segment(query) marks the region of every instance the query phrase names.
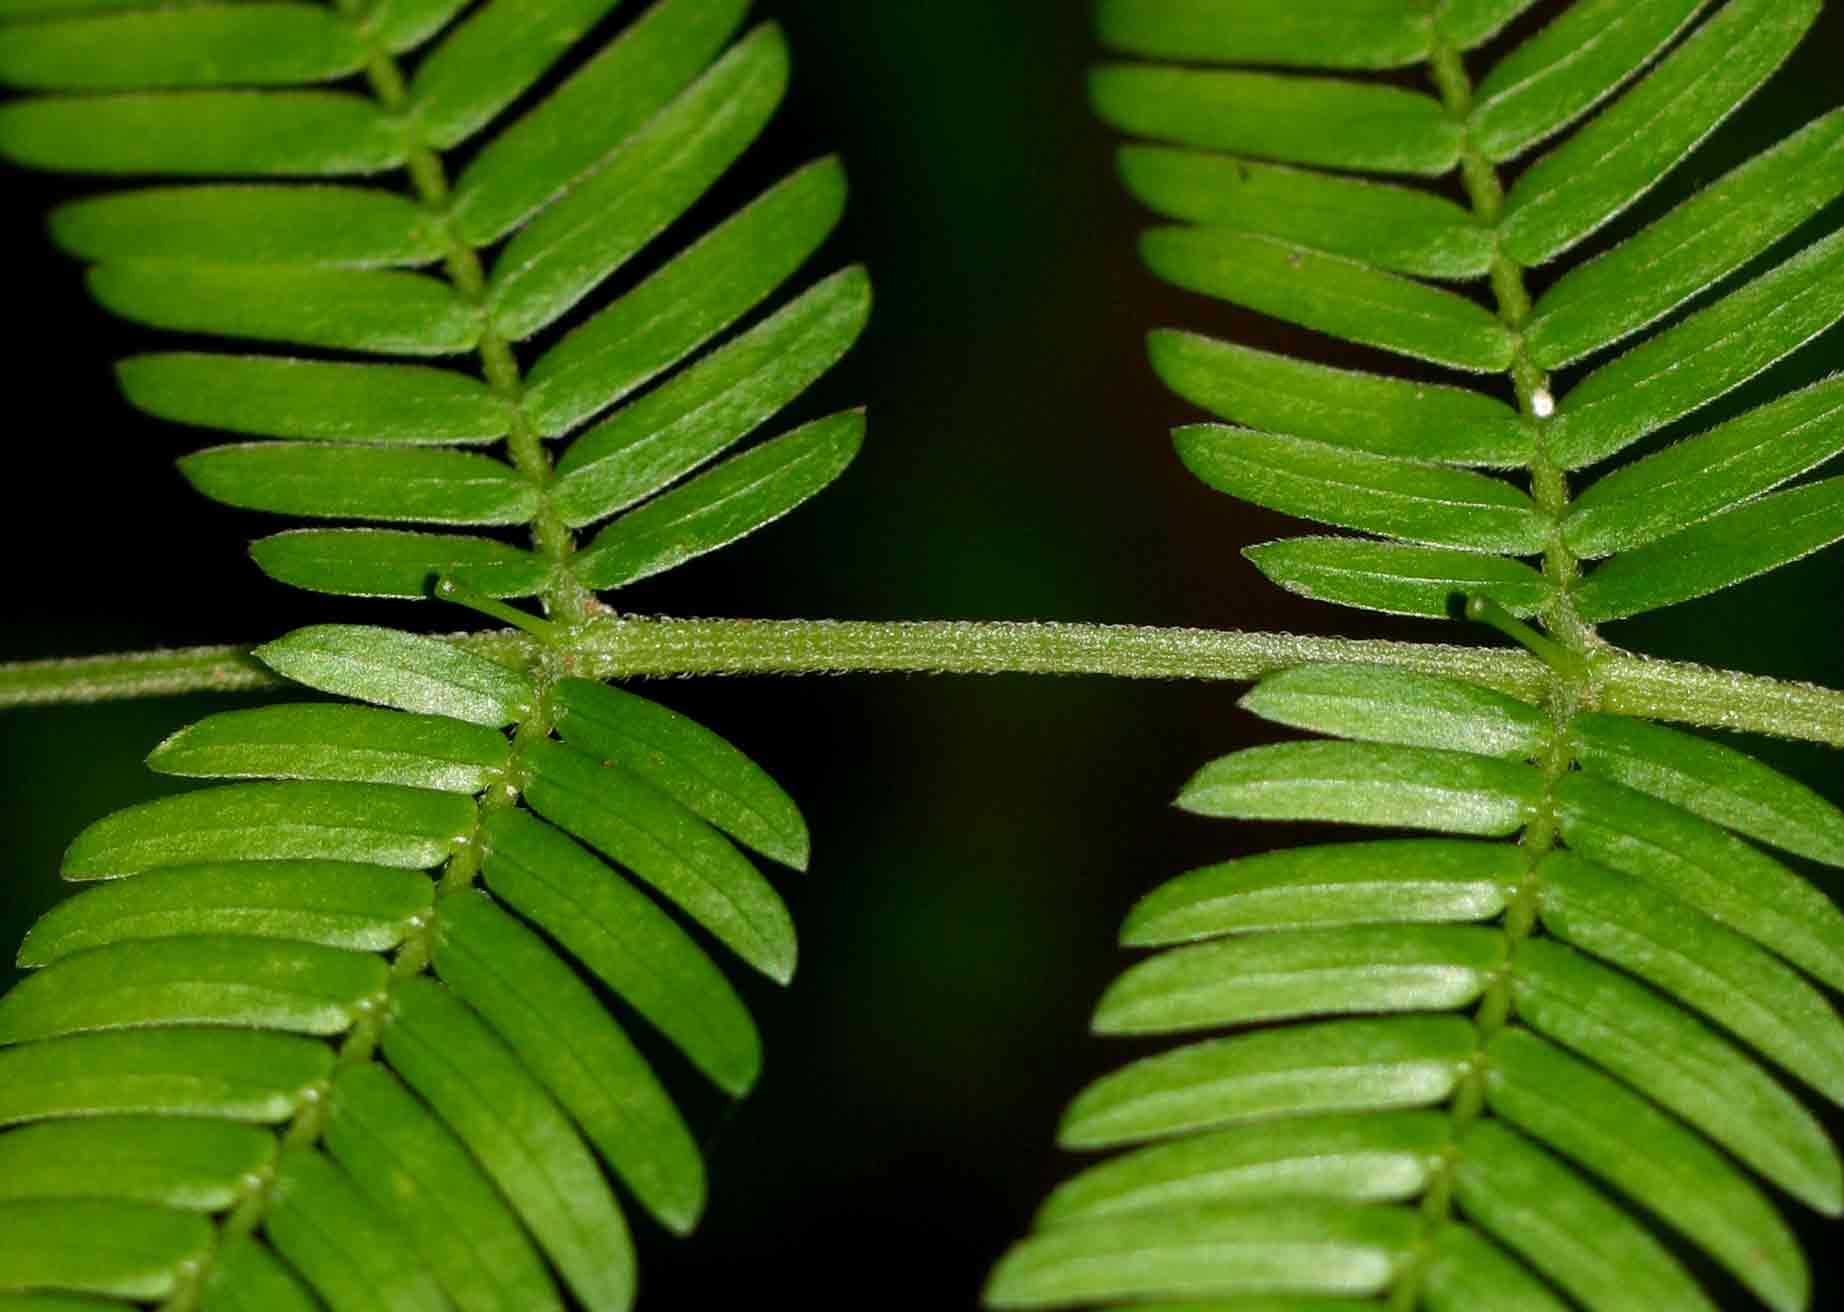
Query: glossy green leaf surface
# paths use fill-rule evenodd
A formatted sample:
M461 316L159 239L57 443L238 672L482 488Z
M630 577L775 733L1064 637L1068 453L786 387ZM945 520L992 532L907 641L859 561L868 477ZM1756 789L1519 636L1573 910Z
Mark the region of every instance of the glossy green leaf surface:
M699 72L741 22L746 0L667 0L652 7L535 109L491 138L455 185L454 218L461 235L474 245L489 244L590 174Z
M1844 539L1844 478L1833 478L1757 500L1614 559L1596 570L1577 595L1583 617L1593 623L1623 618L1706 595L1776 569Z
M1564 397L1548 432L1552 457L1569 469L1590 465L1726 394L1844 318L1844 233L1835 234L1814 244L1776 268L1594 372Z
M1547 748L1551 735L1551 722L1539 708L1478 685L1408 671L1346 665L1318 665L1291 669L1264 679L1237 703L1244 709L1271 721L1329 736L1468 752L1517 759L1537 756Z
M527 749L524 759L530 771L525 794L534 810L585 841L662 892L751 965L781 983L792 976L796 950L792 924L781 898L747 859L696 815L637 775L562 746L538 742Z
M1503 1312L1568 1312L1568 1306L1524 1266L1478 1234L1471 1226L1444 1226L1431 1240L1432 1258L1426 1279L1426 1296L1429 1312L1473 1312L1487 1302Z
M557 466L560 476L551 493L552 503L572 528L589 524L644 500L736 443L790 403L839 360L864 331L871 309L871 283L862 268L851 268L826 279L760 325L670 379L573 441Z
M360 28L379 44L394 52L408 50L420 45L443 28L468 4L469 0L378 0L360 18Z
M483 825L483 874L493 893L556 939L593 974L672 1041L725 1092L740 1097L754 1082L761 1067L761 1043L751 1018L725 976L670 916L608 867L557 830L520 811L499 811Z
M1196 151L1130 145L1119 153L1119 171L1126 189L1144 204L1167 217L1263 235L1398 273L1449 279L1478 277L1489 270L1492 258L1491 232L1454 203L1418 190Z
M658 376L748 312L804 263L842 216L845 197L844 173L835 160L823 160L793 174L545 353L531 370L525 404L533 423L546 435L564 432Z
M200 1306L203 1312L319 1312L321 1304L304 1288L286 1266L255 1238L247 1237L224 1245L203 1284Z
M187 176L332 177L381 172L401 165L409 153L399 127L379 105L350 93L320 91L197 91L17 100L0 107L0 156L29 167L101 174L166 174Z
M66 252L91 261L165 259L217 264L298 265L340 268L371 268L424 263L439 258L445 249L443 234L427 213L407 198L378 189L321 185L205 185L162 187L108 193L71 202L51 212L51 237Z
M1526 265L1542 264L1584 239L1651 189L1782 64L1818 15L1819 0L1733 0L1581 131L1529 169L1510 190L1501 234L1506 254Z
M369 1203L398 1226L423 1264L461 1312L544 1312L562 1305L544 1264L510 1210L460 1142L384 1068L371 1063L344 1068L334 1082L325 1131L325 1145Z
M156 772L199 778L248 779L265 778L387 783L465 794L480 793L503 776L511 759L507 738L492 729L442 717L413 715L356 706L294 705L219 713L164 740L147 759Z
M1834 111L1725 176L1620 246L1570 272L1541 297L1526 332L1532 358L1545 368L1559 368L1607 346L1652 323L1716 281L1736 271L1844 193L1844 113Z
M408 1250L401 1231L363 1197L344 1172L316 1150L295 1148L285 1149L264 1226L265 1235L281 1257L302 1274L334 1312L388 1307L393 1312L442 1312L448 1306L434 1280Z
M1103 995L1092 1024L1102 1034L1172 1033L1313 1015L1456 1010L1475 1001L1505 961L1505 937L1494 930L1473 927L1384 925L1345 927L1262 934L1170 950L1132 967Z
M94 1033L0 1049L0 1125L57 1117L86 1117L121 1114L159 1114L265 1123L286 1122L297 1112L307 1091L317 1090L333 1069L334 1051L315 1039L253 1031L202 1029L161 1029Z
M612 589L661 573L736 541L777 520L829 486L846 470L863 443L866 422L864 411L852 411L816 421L732 458L621 518L602 531L576 559L577 576L594 589Z
M1227 818L1326 821L1414 828L1493 837L1511 834L1528 821L1543 792L1542 775L1527 766L1462 753L1367 743L1307 742L1246 749L1205 766L1184 787L1177 805L1196 814Z
M1149 337L1149 358L1164 383L1182 397L1224 419L1252 428L1383 455L1449 463L1507 466L1522 464L1535 448L1530 425L1505 403L1474 391L1334 368L1195 334L1162 330Z
M1103 0L1096 12L1096 32L1101 41L1127 53L1186 61L1370 68L1396 67L1425 59L1430 47L1428 25L1416 0L1331 0L1307 10L1270 9L1233 0Z
M1768 856L1703 819L1618 784L1579 774L1560 780L1554 791L1562 832L1570 847L1592 860L1638 878L1674 896L1795 963L1834 989L1844 986L1844 916L1823 893Z
M1095 1082L1074 1100L1064 1117L1058 1141L1068 1148L1099 1148L1277 1116L1431 1106L1449 1096L1476 1043L1471 1023L1458 1017L1405 1017L1330 1021L1203 1042L1136 1062Z
M124 941L68 956L30 975L0 999L0 1042L14 1043L97 1030L157 1025L229 1025L321 1035L341 1034L383 996L389 970L381 957L308 944L230 935Z
M502 1041L462 1003L432 981L414 980L397 986L392 999L393 1023L384 1031L383 1050L391 1065L466 1145L558 1270L572 1293L591 1309L625 1309L632 1303L635 1261L626 1225L611 1192L588 1149L557 1105Z
M1568 8L1555 20L1496 63L1476 89L1468 129L1472 142L1493 162L1510 159L1584 115L1668 44L1710 0L1585 0Z
M0 34L0 81L18 88L69 91L118 91L221 86L299 85L338 79L361 69L369 57L357 33L330 10L309 4L254 3L158 9L15 26Z
M365 952L384 952L398 945L433 906L433 883L421 873L331 861L306 860L167 867L95 887L55 905L32 927L19 951L18 965L39 967L83 950L125 941L208 934L276 938Z
M534 517L540 500L537 486L514 467L492 456L454 451L308 443L265 442L211 448L183 458L179 467L193 486L211 498L239 508L306 517L485 526L523 524Z
M1125 133L1175 144L1245 154L1276 161L1380 173L1439 175L1458 161L1462 132L1433 97L1392 87L1344 80L1134 65L1104 65L1090 76L1090 99L1100 117Z
M458 372L421 366L351 364L251 356L168 353L130 357L117 366L117 376L130 403L151 414L181 423L261 437L414 445L445 443L487 443L510 431L511 409L480 382Z
M1494 315L1456 293L1275 238L1220 229L1162 228L1147 232L1141 239L1141 257L1156 275L1176 285L1332 335L1462 370L1495 372L1509 367L1514 349L1514 336Z
M1437 618L1452 618L1467 596L1483 592L1515 615L1528 616L1545 608L1554 597L1554 585L1526 563L1478 553L1348 538L1300 537L1248 547L1244 553L1269 579L1300 595L1369 610Z
M1844 452L1844 380L1833 379L1790 395L1708 432L1617 470L1591 485L1573 504L1563 524L1563 538L1576 555L1589 560L1646 545L1756 497Z
M1333 844L1268 852L1186 873L1160 886L1137 903L1122 926L1122 943L1136 947L1160 946L1230 933L1357 924L1394 924L1484 921L1504 910L1510 889L1527 873L1527 861L1518 851L1500 844L1440 839Z
M1844 812L1811 789L1734 748L1661 725L1620 716L1592 713L1575 718L1576 757L1585 772L1666 801L1739 833L1818 861L1844 867Z
M1834 1215L1844 1206L1844 1169L1818 1121L1761 1067L1700 1021L1657 994L1569 948L1540 938L1521 943L1513 986L1519 1015L1533 1028L1596 1063L1685 1120L1778 1185L1816 1209Z
M204 1217L140 1203L94 1199L66 1199L0 1203L0 1230L8 1239L0 1249L0 1288L62 1290L152 1301L162 1300L175 1291L183 1268L208 1260L215 1239L214 1227Z
M1492 1111L1534 1138L1593 1171L1713 1253L1770 1306L1788 1312L1806 1307L1810 1280L1795 1240L1772 1206L1742 1173L1706 1142L1623 1085L1523 1030L1509 1027L1492 1040L1489 1103Z
M552 693L556 729L565 742L588 755L636 773L710 823L767 856L796 869L805 869L810 855L810 837L796 804L763 769L725 740L684 715L633 693L587 680L563 680Z
M480 314L447 285L427 275L390 271L195 264L170 260L124 260L95 267L87 278L92 295L115 313L150 326L179 331L367 353L442 356L472 349L480 335Z
M1371 455L1296 438L1213 425L1181 428L1173 435L1178 454L1188 469L1211 487L1244 500L1302 518L1438 546L1520 555L1539 552L1549 531L1530 497L1502 480L1471 471Z
M0 1201L58 1198L107 1197L200 1212L217 1212L235 1205L248 1186L248 1177L268 1172L278 1149L274 1135L261 1128L217 1121L154 1117L103 1117L34 1124L0 1135Z
M195 791L126 808L90 825L68 846L61 870L66 880L114 879L161 866L244 860L343 860L410 869L430 868L445 860L473 829L476 808L470 798L388 785L309 782L235 784Z
M445 898L439 910L434 961L438 976L494 1029L579 1126L605 1160L664 1225L682 1235L695 1226L705 1200L704 1168L695 1141L648 1065L595 996L538 937L481 895Z
M515 598L538 594L552 575L552 566L536 554L489 539L376 529L336 529L328 530L295 530L261 539L251 545L251 557L269 577L297 587L337 595L427 600L436 581L445 575L492 598Z
M1540 910L1544 927L1557 938L1656 986L1663 993L1698 1011L1794 1073L1834 1101L1844 1102L1844 1027L1821 994L1794 970L1739 934L1719 926L1679 900L1569 853L1554 853L1539 866L1544 884Z
M404 710L450 717L497 728L510 724L528 714L538 694L528 677L444 642L418 635L370 627L328 625L303 628L255 650L258 658L284 676L321 691Z

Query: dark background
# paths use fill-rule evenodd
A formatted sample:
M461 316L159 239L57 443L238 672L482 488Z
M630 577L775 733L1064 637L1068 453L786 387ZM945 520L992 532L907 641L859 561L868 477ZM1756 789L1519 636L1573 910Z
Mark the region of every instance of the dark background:
M673 681L647 690L728 735L781 779L805 807L817 841L812 874L782 881L802 931L802 970L790 991L750 987L769 1053L763 1085L731 1115L669 1065L712 1152L714 1196L707 1224L686 1244L645 1233L643 1287L655 1307L775 1290L819 1309L862 1305L972 1308L985 1271L1070 1163L1050 1146L1059 1109L1086 1079L1121 1062L1125 1049L1086 1037L1087 1012L1124 959L1111 945L1133 899L1185 867L1300 840L1297 827L1206 823L1168 808L1184 777L1214 755L1275 735L1235 710L1235 688L1066 679L860 677ZM1165 430L1195 416L1159 389L1142 360L1143 332L1168 322L1292 350L1314 349L1312 337L1160 286L1136 267L1133 235L1145 221L1112 181L1110 135L1086 113L1087 6L1062 0L786 0L757 7L787 26L798 62L792 100L747 172L693 218L706 223L800 160L837 149L855 181L852 215L815 270L861 259L872 267L879 307L870 335L802 413L869 401L871 437L855 468L821 500L742 545L621 595L633 612L766 617L1052 619L1481 640L1454 628L1308 605L1268 585L1238 552L1298 526L1206 491L1176 465ZM17 334L8 347L0 660L271 637L299 624L345 618L440 630L469 624L461 613L320 599L264 580L240 549L272 523L204 503L171 468L201 437L133 414L115 398L110 361L157 340L91 307L78 269L49 250L39 216L80 187L14 172L5 176L6 299ZM142 704L11 712L0 717L0 831L7 835L0 936L10 944L61 892L54 875L60 848L85 822L173 788L138 765L161 736L236 699L183 698ZM1775 675L1844 685L1838 619L1844 572L1835 554L1610 633L1637 649ZM1844 98L1844 24L1835 5L1798 60L1639 213L1645 216ZM1833 334L1720 408L1726 414L1844 365L1844 335ZM1813 748L1755 745L1835 798L1844 793L1836 756ZM1811 1226L1818 1262L1837 1232ZM1844 1296L1826 1271L1816 1306Z

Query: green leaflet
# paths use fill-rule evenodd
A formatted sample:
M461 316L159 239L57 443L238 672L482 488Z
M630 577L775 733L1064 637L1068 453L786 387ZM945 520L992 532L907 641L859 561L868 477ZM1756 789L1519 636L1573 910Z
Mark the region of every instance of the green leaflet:
M781 983L792 977L796 951L792 924L779 896L748 860L696 815L631 771L603 765L593 758L552 743L534 743L523 754L529 772L525 792L532 808L652 884L755 968Z
M1492 38L1534 4L1537 0L1447 0L1437 8L1434 20L1435 29L1459 49L1468 49Z
M377 866L310 860L167 867L95 887L57 904L33 925L19 951L18 965L40 967L77 952L124 941L208 934L277 938L369 953L393 949L431 912L435 887L424 874Z
M1333 368L1190 333L1161 330L1149 338L1149 356L1162 381L1181 396L1224 419L1258 430L1281 433L1380 455L1449 463L1509 466L1524 464L1535 448L1531 426L1506 404L1469 389L1427 384Z
M468 1148L564 1278L565 1284L587 1308L621 1310L632 1304L635 1260L624 1220L592 1156L562 1112L512 1053L473 1012L434 982L420 979L399 984L392 994L392 1024L384 1030L383 1051L390 1063Z
M1553 459L1569 470L1590 465L1726 394L1844 318L1844 233L1834 233L1712 305L1597 370L1564 397L1547 436Z
M215 500L241 508L308 517L484 526L530 523L539 505L538 486L518 470L495 457L447 450L266 442L210 448L181 459L180 470L197 489Z
M200 1305L204 1312L317 1312L321 1305L297 1281L284 1264L253 1238L246 1237L226 1245L220 1252L204 1285Z
M510 763L510 744L495 730L443 717L413 715L353 706L299 705L219 713L166 738L148 758L149 767L161 773L203 778L306 779L385 783L467 794L478 794L503 777Z
M1436 175L1447 172L1458 161L1462 131L1433 97L1396 88L1341 80L1149 66L1105 65L1090 76L1090 98L1099 116L1129 134L1177 144L1247 154L1277 161L1370 172Z
M1551 722L1539 709L1501 693L1463 682L1404 671L1355 666L1324 665L1303 667L1267 677L1241 699L1238 705L1268 720L1329 736L1450 750L1517 759L1536 757L1547 749L1551 735Z
M590 588L611 589L650 577L732 543L778 519L829 486L848 467L862 445L866 420L861 409L819 420L739 455L621 518L602 531L576 559L577 574Z
M1376 456L1285 436L1209 425L1180 428L1173 437L1180 457L1190 471L1214 489L1290 515L1412 541L1484 552L1527 555L1541 551L1549 530L1529 496L1499 479L1470 471Z
M1491 232L1453 202L1413 189L1194 151L1129 145L1119 152L1119 170L1126 189L1149 207L1168 217L1268 236L1398 273L1438 278L1471 278L1488 272L1492 259Z
M255 650L258 658L282 675L321 691L408 711L440 715L497 728L514 723L529 713L537 698L536 688L527 677L436 639L378 628L330 625L303 628Z
M1429 1267L1425 1287L1429 1312L1472 1312L1487 1304L1502 1312L1568 1312L1565 1304L1525 1268L1467 1226L1442 1226L1431 1242L1434 1258Z
M1131 968L1103 996L1092 1025L1103 1034L1169 1033L1315 1015L1456 1010L1475 1001L1505 963L1506 941L1496 930L1469 927L1384 925L1347 927L1264 934L1170 950Z
M1511 365L1515 337L1495 316L1461 295L1296 244L1254 234L1203 228L1159 228L1141 236L1141 256L1150 269L1165 281L1329 334L1463 370L1497 373Z
M462 236L473 245L485 245L500 237L591 173L703 68L738 25L747 6L744 0L664 0L641 16L539 107L495 136L456 182L453 217Z
M1716 1312L1712 1304L1666 1249L1641 1226L1551 1156L1493 1120L1479 1120L1461 1133L1455 1194L1467 1213L1508 1247L1518 1252L1594 1312L1613 1312L1637 1306L1682 1309L1686 1312Z
M335 1079L325 1131L325 1146L375 1208L397 1224L422 1262L462 1312L545 1312L562 1306L546 1268L512 1213L461 1143L385 1069L371 1063L345 1067Z
M1583 771L1656 797L1737 832L1812 859L1844 867L1844 813L1810 789L1736 749L1657 724L1619 716L1593 713L1577 717L1573 725L1577 758Z
M90 825L74 840L64 855L62 875L69 880L114 879L161 866L243 860L346 860L413 870L440 865L473 830L476 809L470 798L387 785L308 782L236 784L202 790L128 807Z
M590 524L654 494L740 440L795 399L844 355L866 327L871 307L871 283L862 268L852 267L823 281L764 322L624 408L571 443L559 464L551 501L572 528Z
M494 599L536 595L554 574L551 564L532 552L487 539L388 530L336 529L291 531L261 539L251 545L251 557L266 574L283 583L335 595L427 600L436 581L445 575Z
M446 248L443 234L426 212L406 198L376 189L322 185L275 186L244 184L149 188L88 197L59 207L50 216L51 237L66 252L90 261L161 259L203 263L367 268L419 264L439 258Z
M1701 1022L1660 996L1573 950L1542 938L1521 943L1512 984L1519 1016L1535 1030L1595 1062L1702 1131L1760 1173L1817 1210L1835 1216L1844 1205L1844 1174L1835 1151L1816 1119L1763 1069Z
M381 957L308 944L229 936L123 941L70 956L28 976L0 999L0 1043L15 1043L93 1030L158 1025L228 1025L320 1035L340 1035L383 998L389 970Z
M495 1030L580 1127L587 1138L656 1217L677 1234L689 1233L701 1214L705 1198L704 1171L696 1143L648 1065L595 996L539 938L482 895L445 898L439 910L434 961L438 975Z
M207 1261L215 1239L214 1226L204 1217L139 1203L95 1199L0 1202L0 1232L8 1237L0 1252L0 1288L62 1290L152 1301L163 1299L175 1291L182 1267Z
M1796 972L1742 936L1724 928L1681 902L1572 854L1556 852L1540 865L1542 923L1556 938L1619 967L1722 1025L1835 1101L1844 1101L1844 1028L1821 994Z
M1511 889L1527 874L1527 860L1514 849L1501 844L1438 839L1335 844L1270 852L1193 871L1163 884L1138 902L1122 925L1121 940L1128 947L1153 947L1229 933L1342 925L1489 920L1505 908Z
M1310 9L1264 9L1229 0L1102 0L1095 17L1098 39L1127 53L1174 58L1182 61L1374 68L1397 67L1424 59L1431 48L1424 5L1415 0L1329 0Z
M1597 569L1576 595L1583 618L1593 623L1632 616L1718 591L1795 561L1844 538L1844 478L1834 478L1756 500L1657 542L1622 555Z
M381 172L402 165L409 152L398 126L379 105L349 93L319 91L196 91L179 93L24 99L0 106L0 155L25 166L71 172L115 174L165 174L206 177L241 175L268 177L309 176L331 177Z
M1314 820L1403 827L1494 837L1510 835L1527 822L1543 795L1542 775L1527 766L1461 753L1377 744L1310 742L1252 748L1220 759L1202 768L1184 787L1177 805L1196 814L1226 818Z
M355 31L329 9L299 3L209 6L96 16L8 27L0 36L0 81L19 88L73 91L104 91L223 86L298 85L337 79L362 69L369 56Z
M262 437L416 445L442 443L487 443L505 436L511 425L511 408L481 383L458 372L421 366L344 364L263 357L170 353L130 357L117 366L117 376L130 403L149 413L177 422Z
M983 1295L987 1305L1000 1308L1056 1306L1181 1292L1204 1297L1267 1293L1370 1295L1385 1290L1419 1234L1420 1224L1412 1210L1289 1199L1249 1205L1209 1205L1175 1216L1113 1218L1038 1234L1014 1246L999 1263Z
M1614 554L1651 543L1756 497L1844 452L1844 379L1834 379L1794 393L1720 427L1620 469L1595 482L1572 505L1563 525L1563 538L1577 556L1587 559Z
M734 1098L746 1092L760 1072L762 1046L751 1018L726 977L680 927L643 894L557 830L518 810L496 812L483 826L483 875L494 894L551 935L626 1003L673 1041L700 1070Z
M302 1148L285 1148L264 1225L265 1235L280 1255L296 1268L335 1312L387 1309L397 1312L443 1312L448 1306L435 1282L407 1250L402 1233L363 1196L344 1173L319 1152Z
M675 711L623 690L580 679L565 679L552 693L556 730L568 745L639 775L707 821L769 857L800 871L807 868L811 841L796 804L767 773L722 738Z
M333 1068L333 1049L313 1039L255 1031L199 1029L163 1029L94 1033L0 1049L0 1125L57 1117L147 1113L275 1124L292 1119L308 1096L315 1096Z
M1476 89L1468 128L1472 141L1494 163L1512 158L1585 114L1649 61L1708 4L1710 0L1582 0L1498 62Z
M1301 537L1246 548L1244 554L1267 576L1289 590L1308 597L1388 613L1451 619L1468 596L1482 592L1517 616L1529 616L1546 608L1554 598L1555 586L1527 564L1490 555L1347 538Z
M1571 271L1541 297L1525 334L1532 358L1545 368L1560 368L1644 328L1772 246L1844 192L1844 112L1832 112L1738 168L1615 249Z
M272 1168L277 1149L276 1136L260 1128L216 1121L155 1117L106 1117L34 1124L0 1135L0 1201L60 1198L107 1197L200 1212L228 1210L244 1195L250 1176L264 1177Z
M1712 1253L1773 1308L1794 1312L1807 1306L1810 1278L1794 1238L1775 1210L1744 1175L1709 1144L1627 1088L1523 1030L1509 1027L1492 1040L1489 1103L1492 1112L1603 1177Z
M466 7L468 0L376 0L359 18L359 29L388 50L398 52L418 46L443 28L461 10Z
M469 351L480 340L480 313L445 283L424 275L393 271L204 265L172 260L127 260L96 266L87 276L91 293L113 312L142 323L173 330L370 353L439 356Z
M1456 1016L1327 1021L1203 1042L1139 1061L1095 1082L1072 1102L1060 1127L1059 1142L1067 1148L1099 1148L1277 1116L1432 1106L1451 1094L1463 1065L1471 1060L1476 1041L1471 1023Z
M1129 1213L1163 1211L1200 1204L1305 1196L1367 1201L1405 1200L1421 1193L1452 1130L1446 1118L1426 1111L1306 1118L1277 1122L1258 1135L1239 1129L1189 1137L1129 1153L1088 1169L1055 1190L1037 1214L1037 1226L1046 1227Z
M1576 244L1642 197L1780 66L1818 15L1819 0L1733 0L1595 120L1528 170L1510 191L1501 232L1505 252L1525 265L1540 265Z
M723 331L785 281L814 251L843 214L845 178L836 160L823 160L792 175L612 305L575 330L539 359L528 377L527 414L542 434L558 435L624 397Z

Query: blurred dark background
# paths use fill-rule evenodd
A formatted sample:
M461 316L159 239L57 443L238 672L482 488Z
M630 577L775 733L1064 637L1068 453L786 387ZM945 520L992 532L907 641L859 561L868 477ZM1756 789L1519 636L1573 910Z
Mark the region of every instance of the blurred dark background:
M790 991L750 987L769 1053L763 1085L732 1114L671 1068L712 1151L714 1198L707 1225L686 1244L647 1233L643 1287L653 1306L691 1306L741 1291L786 1293L811 1307L973 1307L984 1272L1070 1162L1051 1147L1061 1105L1125 1051L1086 1036L1087 1012L1123 961L1114 930L1134 898L1183 868L1302 839L1298 827L1209 824L1168 807L1184 777L1213 756L1276 735L1236 711L1234 687L1014 678L846 677L672 681L646 690L728 735L781 779L807 810L818 849L810 876L782 881L802 931L803 965ZM1177 467L1165 430L1194 416L1160 389L1142 362L1143 332L1168 322L1286 349L1322 349L1309 335L1161 287L1135 265L1134 234L1146 221L1113 183L1110 136L1085 110L1082 75L1094 58L1084 5L1067 0L763 0L757 12L787 26L798 63L790 105L746 172L693 218L706 223L803 159L836 149L855 180L851 216L815 270L864 260L878 285L878 314L866 340L802 413L869 401L871 439L853 471L818 502L744 544L621 595L633 612L764 617L1050 619L1484 640L1449 626L1342 612L1281 594L1241 558L1239 549L1300 527L1208 492ZM460 612L320 599L264 580L241 549L271 523L210 505L186 489L171 462L202 438L133 414L116 399L110 362L157 340L91 307L78 268L49 250L40 216L81 187L11 172L0 216L10 257L5 560L0 661L267 637L309 621L366 620L442 631L470 623ZM173 790L138 764L165 733L246 696L0 714L0 832L7 834L0 935L9 944L62 892L54 876L60 849L81 826L122 805ZM1842 685L1840 552L1611 632L1615 640L1652 653ZM1844 98L1844 21L1834 5L1796 62L1634 217L1643 219ZM1723 415L1844 366L1844 332L1811 347L1720 408ZM1844 796L1837 756L1795 745L1753 744L1833 797ZM1824 1272L1817 1307L1844 1306L1844 1280ZM1325 358L1402 369L1400 362L1343 350ZM1807 1225L1821 1264L1837 1232ZM1812 232L1844 222L1836 206Z

